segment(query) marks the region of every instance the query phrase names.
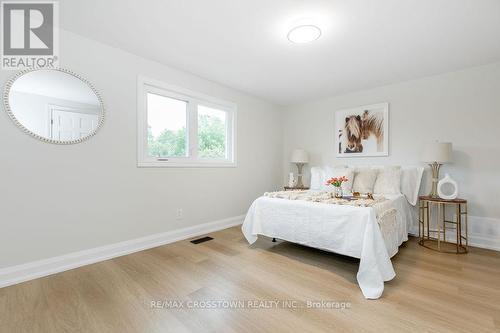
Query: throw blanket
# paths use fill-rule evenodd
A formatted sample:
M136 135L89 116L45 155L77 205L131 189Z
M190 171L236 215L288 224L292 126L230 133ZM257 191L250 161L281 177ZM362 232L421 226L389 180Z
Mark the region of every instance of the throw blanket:
M383 197L374 197L374 199L362 198L351 199L337 198L334 197L332 192L313 192L301 190L297 190L295 191L286 191L268 192L264 193L264 196L273 198L277 198L293 200L300 200L324 203L329 204L349 205L361 207L372 207L387 200Z
M363 198L347 199L334 197L332 192L316 192L300 190L296 190L294 191L284 191L268 192L264 193L264 197L277 198L291 200L300 200L327 204L346 205L358 207L372 207L375 211L378 223L385 232L391 232L395 227L395 217L396 211L385 197L382 196L374 197L374 199Z

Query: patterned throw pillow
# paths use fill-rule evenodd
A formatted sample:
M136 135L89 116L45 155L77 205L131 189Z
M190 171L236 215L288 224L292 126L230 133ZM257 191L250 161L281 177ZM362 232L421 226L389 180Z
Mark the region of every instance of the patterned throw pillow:
M374 187L377 177L378 172L376 169L366 168L359 168L355 173L354 177L353 190L354 192L358 192L362 194L367 193L373 193Z
M401 167L397 166L386 166L381 169L378 174L374 187L374 194L397 194L401 193Z

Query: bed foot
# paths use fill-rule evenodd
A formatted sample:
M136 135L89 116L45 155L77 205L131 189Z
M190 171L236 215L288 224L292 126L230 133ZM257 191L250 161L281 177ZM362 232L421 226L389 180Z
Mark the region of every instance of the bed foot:
M272 238L272 242L277 242L276 239L277 238Z

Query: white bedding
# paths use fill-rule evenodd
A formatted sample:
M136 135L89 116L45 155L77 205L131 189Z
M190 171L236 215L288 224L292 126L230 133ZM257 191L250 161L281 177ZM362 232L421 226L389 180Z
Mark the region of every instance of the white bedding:
M344 205L333 205L315 202L264 197L257 198L250 207L242 227L243 234L250 244L254 243L257 239L257 235L265 235L308 246L358 258L360 262L357 278L360 287L364 296L370 299L377 299L383 294L384 282L393 279L395 275L390 258L396 254L401 243L407 240L407 233L411 219L411 211L407 200L403 194L398 195L386 196L389 200L383 203L387 209L393 208L397 210L395 224L387 228L380 228L377 221L375 210L369 207L356 207Z

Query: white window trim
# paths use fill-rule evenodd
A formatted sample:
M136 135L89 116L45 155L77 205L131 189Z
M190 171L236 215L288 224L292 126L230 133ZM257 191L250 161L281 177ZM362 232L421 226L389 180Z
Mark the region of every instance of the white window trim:
M153 79L142 76L138 76L137 93L137 135L137 163L138 167L237 167L236 158L237 137L236 133L237 125L237 107L235 103L222 100L184 88L175 86ZM182 157L159 159L147 155L147 107L146 92L156 90L161 91L161 95L183 100L189 99L192 103L188 103L188 119L187 130L188 136L187 140L188 150L190 157ZM226 137L226 148L228 153L229 159L201 159L192 155L197 153L198 139L194 131L188 130L191 128L197 128L197 117L192 116L198 111L192 109L198 104L210 107L214 107L228 113L227 123L229 124Z

